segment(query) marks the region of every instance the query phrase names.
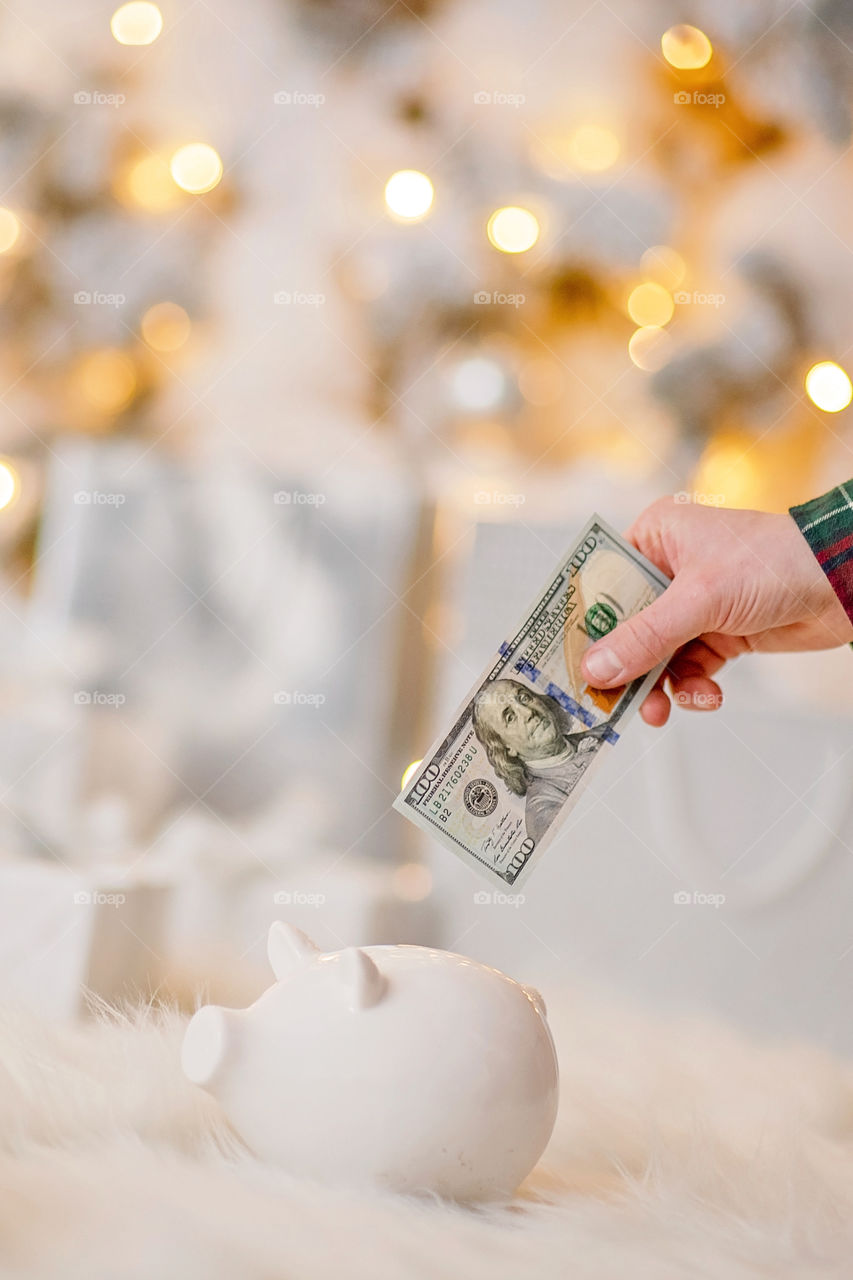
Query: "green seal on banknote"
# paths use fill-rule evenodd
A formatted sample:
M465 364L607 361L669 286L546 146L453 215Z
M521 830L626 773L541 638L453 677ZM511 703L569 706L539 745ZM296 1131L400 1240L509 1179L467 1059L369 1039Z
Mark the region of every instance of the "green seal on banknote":
M616 627L618 619L615 610L607 603L597 602L588 609L585 615L585 627L588 634L595 641Z

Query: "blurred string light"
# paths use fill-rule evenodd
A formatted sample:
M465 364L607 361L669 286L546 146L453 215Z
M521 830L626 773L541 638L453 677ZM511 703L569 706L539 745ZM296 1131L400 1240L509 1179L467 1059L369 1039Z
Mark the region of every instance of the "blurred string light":
M636 329L628 344L629 357L635 365L643 371L654 372L663 367L669 358L672 339L665 329L659 326L647 325Z
M135 365L125 353L115 348L104 348L87 353L82 357L74 369L71 378L73 388L90 407L106 414L116 414L132 400L137 384Z
M713 47L708 37L699 28L686 24L679 24L668 29L661 37L661 47L664 58L673 67L680 70L696 70L705 67L712 57Z
M404 771L401 781L401 790L405 789L408 783L417 771L424 760L418 759L411 762Z
M6 509L17 495L19 483L16 471L8 461L0 458L0 510Z
M454 403L461 409L472 412L488 411L499 406L505 397L507 389L507 380L504 371L496 361L486 357L472 357L460 362L453 371L450 381L451 393Z
M392 214L403 221L415 221L425 216L432 206L434 198L434 187L429 178L422 172L415 170L402 170L393 174L386 183L384 194L387 207Z
M516 206L505 206L493 212L488 221L487 228L488 237L493 246L502 252L511 254L524 252L533 247L539 237L540 229L536 217L529 210Z
M674 289L684 282L687 271L686 263L680 254L669 246L656 244L645 251L641 259L641 271L645 279L652 281L668 289Z
M142 46L151 44L161 33L163 26L162 14L157 5L146 0L133 0L114 11L109 27L116 41L124 45Z
M0 253L8 252L18 241L21 230L20 221L12 211L4 207L0 207Z
M613 166L618 158L621 150L619 139L613 131L604 127L593 125L584 125L575 130L568 140L567 155L573 166L579 169L590 172L601 172Z
M187 312L179 305L170 301L164 301L149 308L142 317L140 326L144 340L155 351L166 353L175 351L185 344L191 332L191 323Z
M217 186L223 175L223 164L218 152L207 143L190 143L181 147L172 154L169 166L171 175L176 185L183 190L192 194L204 194Z
M117 175L114 184L114 193L123 204L153 213L163 213L180 206L182 197L173 180L167 159L160 155L152 153L130 161Z
M663 286L653 282L647 281L635 287L631 292L627 301L627 310L630 317L638 326L664 326L671 320L674 312L674 301L672 295Z
M853 398L853 385L846 371L833 361L818 362L810 368L805 379L805 388L808 396L816 406L826 412L834 413L842 410L848 406Z

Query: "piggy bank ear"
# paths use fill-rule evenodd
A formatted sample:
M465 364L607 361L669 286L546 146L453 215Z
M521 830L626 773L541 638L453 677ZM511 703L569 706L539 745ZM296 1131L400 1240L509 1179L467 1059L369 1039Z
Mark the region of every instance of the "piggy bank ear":
M387 982L375 964L363 950L350 948L340 953L341 974L349 1007L354 1012L367 1009L379 1002L387 989Z
M184 1074L194 1083L204 1086L211 1082L223 1062L229 1047L229 1011L217 1006L205 1006L197 1011L187 1026L181 1050L181 1063Z
M280 921L275 921L269 931L267 949L269 961L277 981L283 980L299 968L316 960L321 953L318 947L300 930L294 926Z

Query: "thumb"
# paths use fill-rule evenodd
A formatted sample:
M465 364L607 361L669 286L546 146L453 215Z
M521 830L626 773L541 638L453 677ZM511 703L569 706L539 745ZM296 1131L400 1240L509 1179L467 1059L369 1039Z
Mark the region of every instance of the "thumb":
M678 648L710 629L711 602L707 591L677 578L655 601L619 625L605 638L591 646L582 660L583 673L593 686L604 688L623 684L647 673L660 663L668 660Z

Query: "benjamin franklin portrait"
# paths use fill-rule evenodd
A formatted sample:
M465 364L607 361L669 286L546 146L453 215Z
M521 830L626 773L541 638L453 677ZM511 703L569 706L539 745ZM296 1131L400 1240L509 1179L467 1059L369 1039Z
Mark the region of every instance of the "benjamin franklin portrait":
M472 716L474 730L495 773L513 794L525 797L525 824L528 836L537 841L544 835L586 768L589 755L597 750L607 729L607 723L579 731L573 731L571 717L555 699L513 679L500 679L482 689L474 701Z

